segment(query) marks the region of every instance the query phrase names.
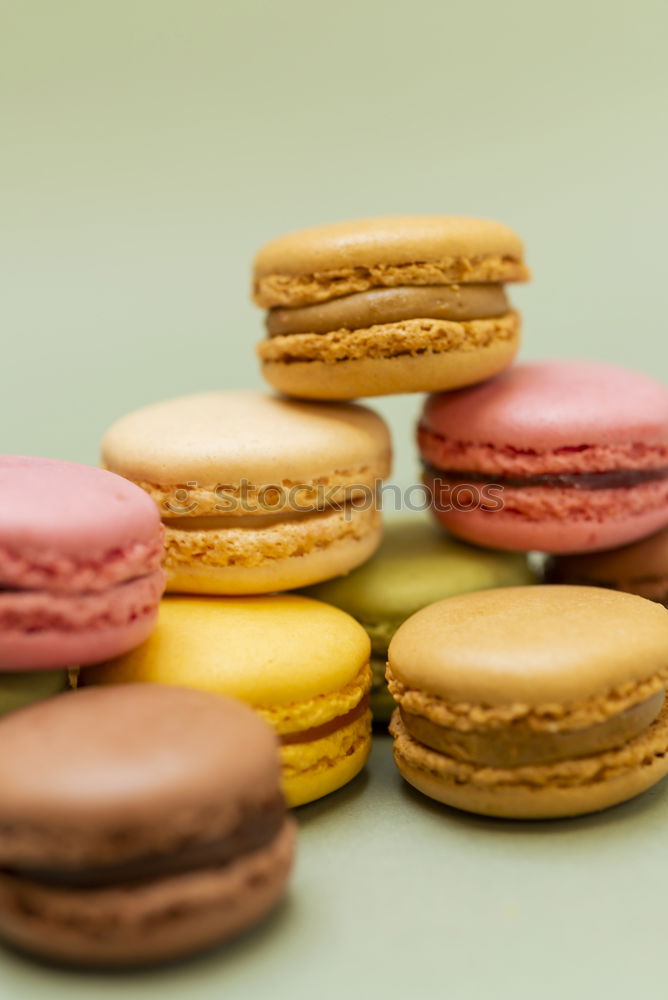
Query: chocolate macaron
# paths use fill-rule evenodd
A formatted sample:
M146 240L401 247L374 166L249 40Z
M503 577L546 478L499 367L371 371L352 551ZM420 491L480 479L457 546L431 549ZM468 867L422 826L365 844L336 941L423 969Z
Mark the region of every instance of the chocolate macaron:
M550 583L598 586L635 594L660 603L668 608L668 527L636 542L614 549L584 554L550 557L545 568L545 580Z
M430 797L460 809L493 816L525 819L554 818L598 811L631 798L658 782L668 771L668 710L664 703L668 666L668 612L658 605L636 596L588 587L547 586L483 591L447 599L420 611L400 627L389 647L388 683L398 706L391 724L396 765L408 782Z
M267 309L267 339L257 347L264 375L273 386L289 395L314 399L341 399L397 393L449 389L478 382L504 369L512 361L519 344L519 316L509 305L504 288L506 282L528 280L521 239L510 228L490 220L453 216L397 216L331 224L286 235L265 245L255 257L253 293L256 304Z
M147 684L75 691L16 712L0 721L0 937L21 949L62 962L86 966L133 966L181 957L236 935L261 919L283 896L293 857L294 829L281 793L277 741L270 727L247 706L228 698L175 687Z

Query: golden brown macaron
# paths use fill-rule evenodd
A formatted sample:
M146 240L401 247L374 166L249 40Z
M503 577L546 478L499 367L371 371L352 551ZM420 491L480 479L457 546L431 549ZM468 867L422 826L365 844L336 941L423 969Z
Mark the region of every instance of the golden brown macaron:
M546 566L546 580L551 583L598 586L635 594L668 606L668 527L637 542L613 549L599 552L556 557L551 557Z
M547 586L484 591L447 599L418 612L399 629L389 647L388 683L399 706L392 720L395 762L406 780L428 796L466 811L508 818L553 818L597 811L626 800L649 788L668 772L668 711L663 702L668 672L668 614L665 609L640 597L587 587Z
M529 279L520 238L508 227L489 220L452 216L398 216L332 224L290 234L264 245L255 258L253 292L256 303L267 310L267 338L258 349L265 377L273 386L290 395L316 399L349 399L361 396L455 388L480 381L502 371L512 360L519 346L519 317L506 300L504 283Z
M277 398L262 392L241 390L195 394L158 403L120 418L107 432L102 443L103 465L144 488L158 504L165 524L167 590L205 594L256 594L298 588L348 571L367 560L381 540L380 512L376 498L378 483L390 472L391 446L388 428L382 418L365 407L344 404L316 405Z

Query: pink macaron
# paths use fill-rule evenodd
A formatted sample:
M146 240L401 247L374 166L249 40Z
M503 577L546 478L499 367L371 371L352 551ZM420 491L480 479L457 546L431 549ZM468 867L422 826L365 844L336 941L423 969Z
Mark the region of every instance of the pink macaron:
M570 553L600 550L619 546L651 534L668 524L668 389L648 376L604 363L559 361L519 365L490 381L468 389L428 396L418 427L418 439L435 516L454 534L480 545L511 550L539 550L550 553Z
M0 671L53 669L88 664L116 656L142 643L152 630L164 586L162 530L158 508L142 489L105 470L64 461L0 454Z

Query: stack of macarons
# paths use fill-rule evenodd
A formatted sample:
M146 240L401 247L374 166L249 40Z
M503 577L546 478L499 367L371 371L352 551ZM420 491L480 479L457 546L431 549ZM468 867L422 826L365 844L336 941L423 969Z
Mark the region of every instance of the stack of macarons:
M347 593L382 541L379 489L390 470L391 440L385 421L370 409L348 402L352 397L464 386L497 373L511 362L518 348L520 320L505 295L505 283L528 278L520 237L499 223L460 217L429 216L371 220L322 228L275 241L257 254L254 277L256 301L268 308L269 339L260 350L267 379L292 399L249 390L205 392L158 403L120 418L103 436L102 465L143 488L155 500L165 527L167 591L154 637L137 651L117 657L82 680L84 684L147 680L181 683L246 699L274 725L282 742L285 793L291 806L307 802L341 786L357 774L368 756L371 740L370 686L376 717L388 721L388 697L382 676L389 634L380 642L363 610L327 590L327 581L344 579ZM380 616L390 613L394 628L414 610L447 593L530 580L525 557L475 551L418 526L425 563L413 571L441 577L389 611L381 589L376 598ZM324 587L311 593L334 609L304 598L280 597L280 591ZM414 547L412 525L406 525L407 537L397 543L405 553ZM400 555L394 576L411 572ZM376 663L374 684L368 662L372 643ZM374 572L385 577L383 553Z
M294 850L294 825L286 811L334 792L358 776L370 753L373 721L390 725L396 767L413 788L449 806L491 816L532 819L578 815L620 803L657 783L668 770L668 536L668 389L649 377L603 363L560 361L514 365L521 320L508 301L505 284L529 279L521 240L499 222L453 216L403 216L324 226L273 240L254 259L253 298L266 311L267 336L258 347L263 374L278 393L219 389L159 402L119 418L103 436L101 470L53 460L0 455L0 902L0 936L21 948L78 965L135 965L183 955L231 937L261 919L284 895ZM416 438L431 512L388 522L384 537L380 495L391 465L391 433L379 414L350 400L406 392L426 392ZM30 764L20 774L7 763L18 757ZM62 694L75 667L78 690Z

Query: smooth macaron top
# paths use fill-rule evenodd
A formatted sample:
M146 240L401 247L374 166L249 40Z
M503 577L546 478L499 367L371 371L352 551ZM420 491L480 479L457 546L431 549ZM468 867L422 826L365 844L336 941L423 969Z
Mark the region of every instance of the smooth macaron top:
M257 484L307 483L335 472L354 474L370 467L382 478L389 470L391 443L388 428L382 418L367 408L352 404L313 404L297 402L250 389L196 394L160 402L120 418L107 432L102 443L102 460L108 468L132 480L165 485L195 481L199 486L236 485L243 480Z
M157 681L174 684L191 684L198 689L225 693L261 707L285 706L328 695L353 682L368 661L370 649L369 639L361 626L343 611L320 602L296 595L245 597L166 597L161 604L157 627L147 642L120 659L86 671L85 680L94 684L130 681Z
M97 468L64 461L3 454L0 458L0 589L69 592L99 591L144 575L159 572L163 553L162 532L159 513L151 499L138 487L113 473Z
M253 808L260 809L279 795L279 762L276 738L271 729L248 707L231 699L183 688L154 685L133 685L78 690L24 709L0 721L0 863L79 860L87 854L98 863L132 857L150 848L157 854L195 842L225 836L234 831Z
M363 565L349 574L312 587L308 592L311 596L337 605L358 619L366 626L374 626L384 623L394 628L416 611L434 602L459 593L514 584L529 584L532 578L525 556L517 553L505 553L478 548L456 540L425 518L405 516L386 523L382 542L376 554Z
M423 431L463 442L539 452L581 446L631 444L668 444L668 388L647 375L620 367L598 362L554 361L517 365L491 380L471 388L432 395L426 402L420 424Z
M69 556L94 557L137 543L153 543L160 532L160 518L155 506L146 494L128 481L103 469L59 460L0 454L0 547L18 551L34 551L47 550Z
M511 257L520 260L523 254L523 245L518 235L508 227L495 221L463 216L425 215L405 215L373 218L325 225L291 233L274 240L262 247L255 257L254 270L256 279L275 273L295 275L355 267L427 262L449 258L477 258L487 256Z
M621 685L644 680L668 669L668 610L634 595L587 587L545 586L489 590L448 598L418 612L402 625L390 644L388 656L393 676L406 686L454 702L493 706L521 704L530 706L572 703L595 697Z

